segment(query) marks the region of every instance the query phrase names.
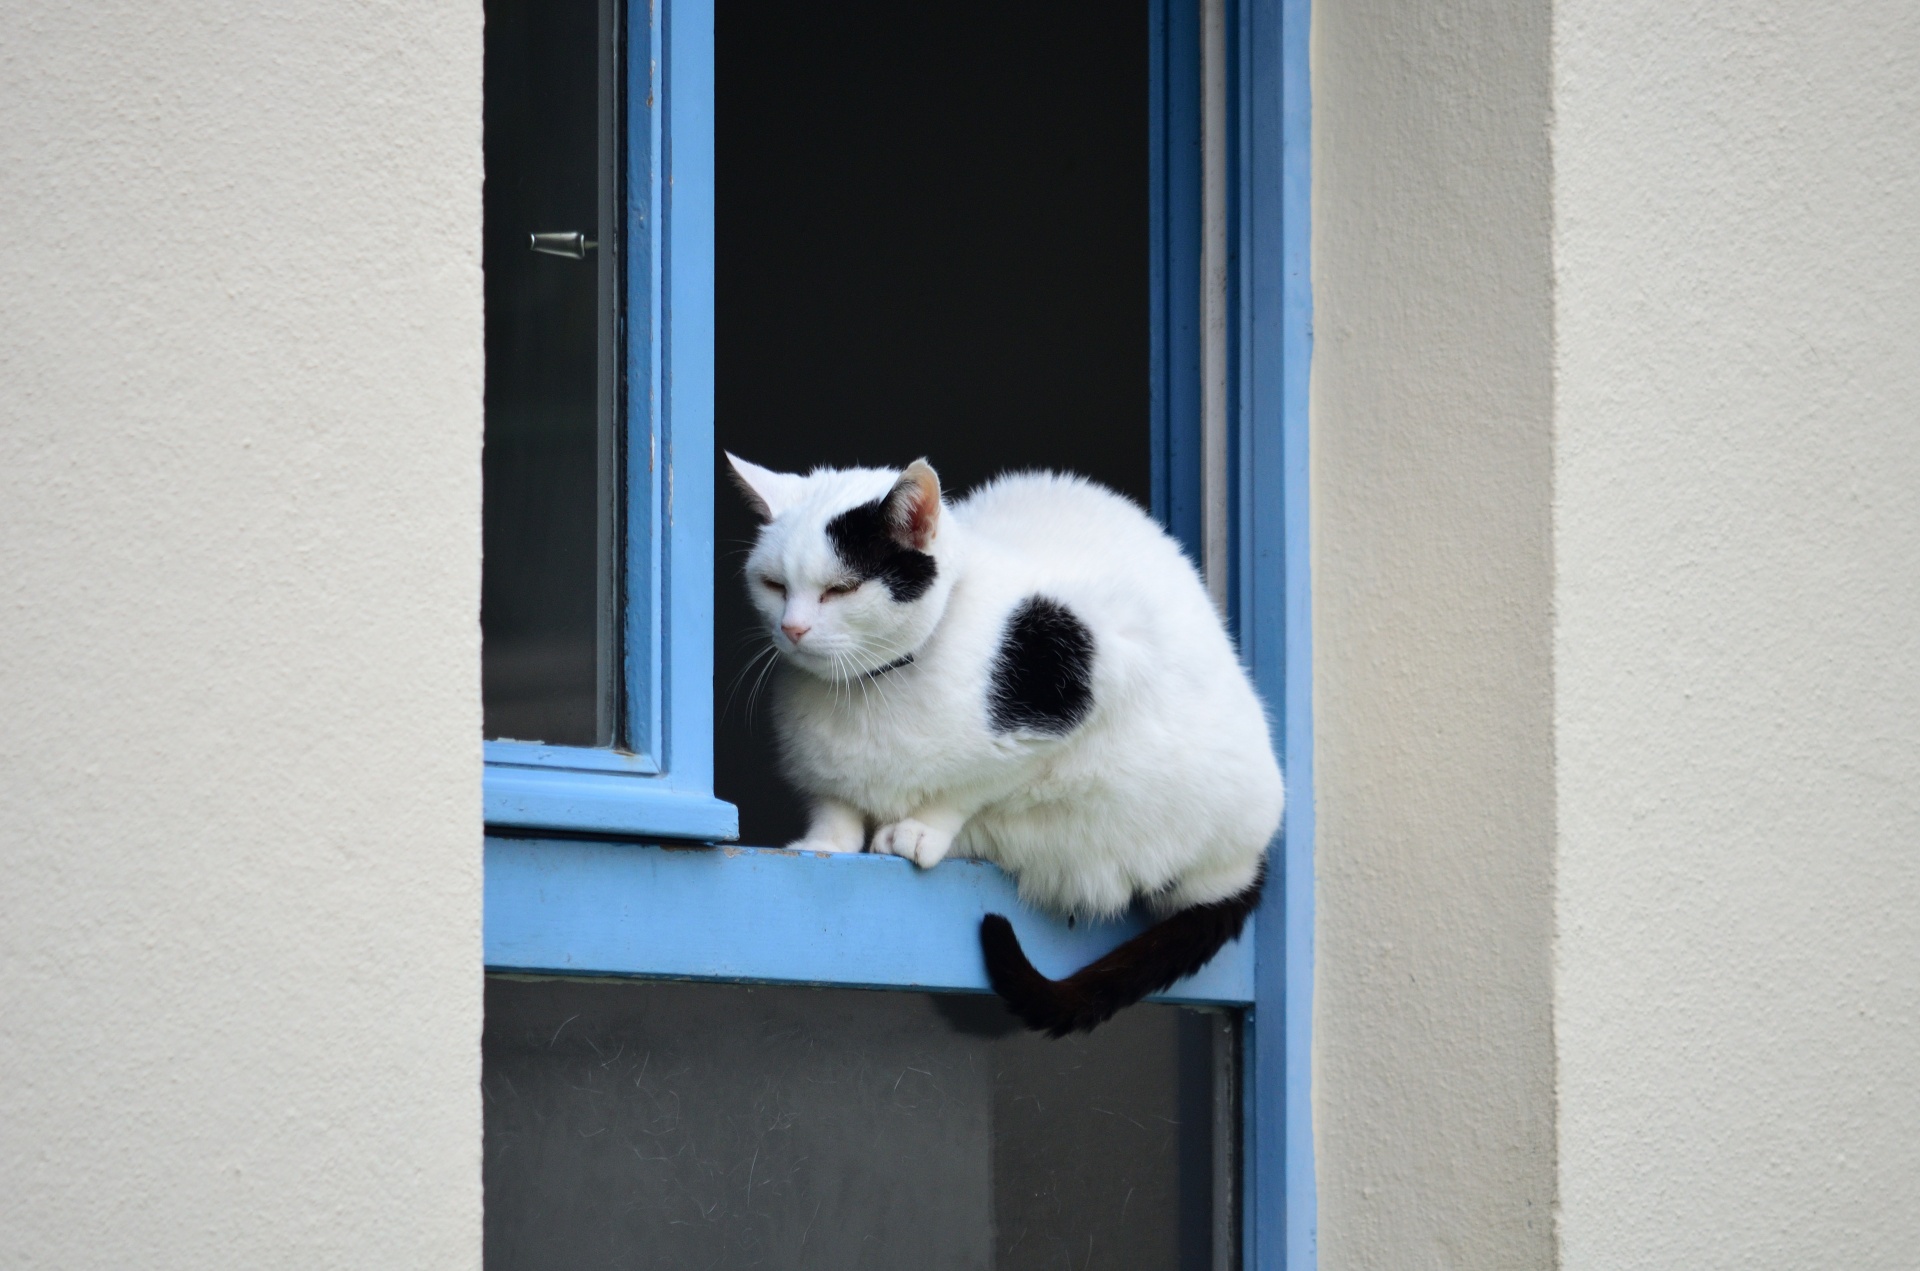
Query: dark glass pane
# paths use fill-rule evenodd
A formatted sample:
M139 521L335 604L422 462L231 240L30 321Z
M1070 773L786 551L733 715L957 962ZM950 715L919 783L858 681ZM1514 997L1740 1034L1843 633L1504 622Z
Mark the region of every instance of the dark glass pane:
M1233 1017L1166 1006L1136 1006L1091 1035L1053 1042L1015 1028L995 998L702 984L489 979L485 1041L485 1258L489 1271L539 1267L984 1269L1101 1268L1144 1271L1235 1266Z
M486 0L485 185L486 418L483 604L483 696L486 736L582 745L613 744L617 714L618 344L615 234L618 181L616 7L613 0ZM579 236L543 240L544 251L532 250L533 234Z
M902 464L924 454L958 493L1001 471L1048 466L1081 472L1148 504L1150 495L1148 6L1033 0L848 0L816 6L775 0L728 0L717 7L717 432L722 447L774 468L800 471L820 463ZM774 772L764 710L751 721L746 663L763 645L739 575L755 523L724 479L717 494L716 653L717 792L740 808L742 842L783 845L804 831L800 811Z

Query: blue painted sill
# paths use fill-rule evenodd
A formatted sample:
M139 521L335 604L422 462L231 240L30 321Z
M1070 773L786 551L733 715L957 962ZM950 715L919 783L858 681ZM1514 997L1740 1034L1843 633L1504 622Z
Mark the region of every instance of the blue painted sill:
M815 854L745 847L662 847L596 842L488 837L485 848L485 963L492 970L952 991L988 991L977 940L979 918L990 911L1009 915L1036 967L1049 976L1064 976L1145 927L1143 917L1074 926L1024 906L1004 872L984 862L950 860L927 872L900 858L862 854ZM1251 930L1200 972L1155 1000L1228 1005L1253 1001L1253 934Z

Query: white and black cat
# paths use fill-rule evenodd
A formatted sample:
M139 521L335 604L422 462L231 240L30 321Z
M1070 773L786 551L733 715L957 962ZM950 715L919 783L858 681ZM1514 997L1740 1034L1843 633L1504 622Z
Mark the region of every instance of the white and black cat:
M1260 896L1265 848L1280 824L1284 791L1264 712L1196 572L1175 542L1130 501L1078 477L1043 472L1004 476L950 507L924 459L901 470L823 468L806 475L777 473L728 455L741 490L764 523L746 566L746 585L784 663L775 694L783 769L812 804L804 850L890 852L929 868L951 853L994 860L1013 875L1025 900L1068 914L1111 916L1138 897L1164 916L1156 925L1061 982L1033 969L1005 917L988 914L980 931L990 982L1026 1023L1056 1036L1093 1027L1120 1009L1198 969L1240 931Z

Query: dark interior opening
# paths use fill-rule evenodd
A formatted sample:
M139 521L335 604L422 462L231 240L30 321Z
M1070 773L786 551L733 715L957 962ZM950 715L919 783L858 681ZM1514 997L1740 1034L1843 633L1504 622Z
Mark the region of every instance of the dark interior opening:
M1150 498L1148 16L1144 4L849 0L826 6L727 0L717 17L717 433L720 447L781 471L831 464L900 465L925 455L951 497L1009 469L1076 470L1147 504ZM803 812L773 769L767 711L748 712L753 686L741 673L765 641L742 591L740 570L756 525L722 475L717 497L716 790L740 809L742 842L783 845L803 832Z

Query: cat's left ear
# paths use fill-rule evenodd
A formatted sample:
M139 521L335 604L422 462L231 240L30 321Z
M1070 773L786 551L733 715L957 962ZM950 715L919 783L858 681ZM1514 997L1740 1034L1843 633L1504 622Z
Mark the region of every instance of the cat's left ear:
M908 465L889 494L886 507L887 519L897 542L916 551L927 551L937 535L942 505L940 484L935 470L922 458Z
M731 468L735 484L753 512L763 523L775 519L800 496L806 479L798 475L775 472L726 452L725 456Z

